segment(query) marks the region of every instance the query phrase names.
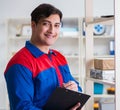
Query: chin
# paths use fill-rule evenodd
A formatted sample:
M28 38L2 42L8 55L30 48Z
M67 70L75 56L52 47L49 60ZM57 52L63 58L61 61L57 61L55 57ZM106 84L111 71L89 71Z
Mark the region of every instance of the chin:
M50 46L54 44L56 42L54 41L52 42L48 42L46 43Z
M48 43L45 45L50 46L51 46L55 43Z

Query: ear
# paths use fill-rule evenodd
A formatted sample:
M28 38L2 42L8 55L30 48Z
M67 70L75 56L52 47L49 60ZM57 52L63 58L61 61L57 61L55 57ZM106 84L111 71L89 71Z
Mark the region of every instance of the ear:
M36 26L36 24L33 20L31 23L31 27L33 30Z

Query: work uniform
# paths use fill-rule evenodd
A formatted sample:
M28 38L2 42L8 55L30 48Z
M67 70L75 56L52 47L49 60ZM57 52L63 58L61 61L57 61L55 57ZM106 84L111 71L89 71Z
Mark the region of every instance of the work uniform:
M9 62L4 73L7 85L9 99L10 101L10 110L42 110L42 108L45 104L47 100L56 87L61 86L62 86L63 83L67 83L69 81L74 81L78 84L78 82L72 77L66 60L64 56L57 51L52 49L50 49L48 54L45 53L39 50L37 47L30 43L30 41L26 41L26 45L21 50L17 52ZM78 86L78 90L81 91L81 87Z

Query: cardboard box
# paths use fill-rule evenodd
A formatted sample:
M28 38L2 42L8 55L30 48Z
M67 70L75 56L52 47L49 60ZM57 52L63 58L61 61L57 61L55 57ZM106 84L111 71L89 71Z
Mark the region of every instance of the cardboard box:
M108 70L114 70L115 69L114 64L114 58L97 58L95 59L94 60L94 67L95 69Z

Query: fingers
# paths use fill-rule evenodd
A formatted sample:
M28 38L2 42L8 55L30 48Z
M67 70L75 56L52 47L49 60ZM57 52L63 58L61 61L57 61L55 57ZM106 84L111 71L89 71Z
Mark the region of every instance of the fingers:
M80 107L80 103L78 103L69 110L76 110Z
M78 89L77 85L74 81L70 81L67 83L63 83L63 86L64 88L76 91L78 91Z

